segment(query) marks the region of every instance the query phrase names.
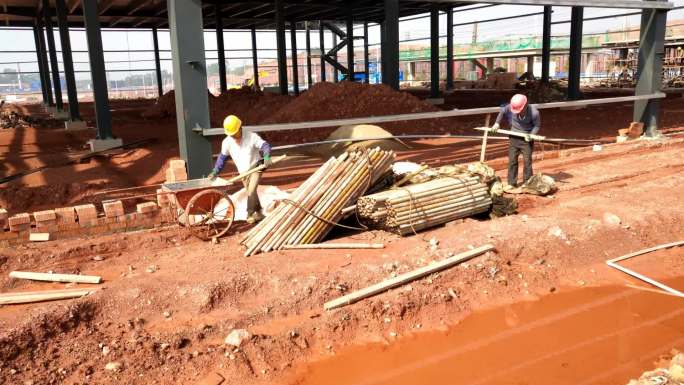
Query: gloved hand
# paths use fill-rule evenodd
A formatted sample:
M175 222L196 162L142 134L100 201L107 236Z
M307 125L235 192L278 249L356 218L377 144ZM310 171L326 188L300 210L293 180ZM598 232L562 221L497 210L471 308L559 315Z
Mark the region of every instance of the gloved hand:
M211 180L217 179L216 178L219 173L215 170L212 170L208 175L207 178Z
M530 142L531 141L531 137L530 134L525 134L525 137L524 138L526 142Z
M265 168L269 168L272 164L272 161L270 155L265 155L263 158L263 164Z
M496 133L498 131L500 127L499 123L495 123L490 129L491 134L492 133Z

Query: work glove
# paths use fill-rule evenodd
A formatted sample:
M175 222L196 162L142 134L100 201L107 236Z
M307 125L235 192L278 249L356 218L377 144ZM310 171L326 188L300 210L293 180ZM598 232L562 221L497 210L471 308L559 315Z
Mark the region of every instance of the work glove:
M495 123L490 129L491 134L492 133L496 133L498 131L500 127L499 123Z
M526 142L531 142L531 138L530 134L525 134L524 138Z
M212 170L208 175L207 178L211 180L215 180L217 178L218 172L216 170Z
M272 165L272 161L270 155L265 155L263 158L263 162L264 168L268 168Z

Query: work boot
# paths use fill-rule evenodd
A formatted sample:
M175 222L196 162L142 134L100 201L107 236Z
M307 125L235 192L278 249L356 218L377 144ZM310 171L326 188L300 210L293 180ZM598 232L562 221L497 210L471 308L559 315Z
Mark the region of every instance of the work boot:
M515 190L516 188L515 186L507 183L503 186L503 190L505 193L509 193Z
M262 211L256 211L256 212L252 214L252 216L255 222L259 222L265 218L265 216L260 212Z

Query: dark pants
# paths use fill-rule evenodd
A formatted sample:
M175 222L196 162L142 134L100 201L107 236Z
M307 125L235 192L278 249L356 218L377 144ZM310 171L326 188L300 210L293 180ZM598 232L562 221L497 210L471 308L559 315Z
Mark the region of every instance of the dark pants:
M533 141L527 142L522 138L514 137L510 137L509 142L509 155L508 178L508 184L515 186L517 185L518 167L518 160L519 154L523 154L524 166L524 174L523 183L530 179L533 174L532 163Z

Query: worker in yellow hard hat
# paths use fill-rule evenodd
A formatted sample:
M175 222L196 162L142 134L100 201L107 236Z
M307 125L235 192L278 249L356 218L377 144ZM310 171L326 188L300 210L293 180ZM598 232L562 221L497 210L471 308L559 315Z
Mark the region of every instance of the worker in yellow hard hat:
M225 163L229 156L233 159L239 174L244 173L261 164L267 167L271 165L271 146L257 134L252 132L245 132L241 129L242 123L240 119L234 115L230 115L225 118L223 125L226 136L222 142L221 151L209 178L214 179L224 167ZM261 207L257 191L262 172L256 172L243 179L243 183L247 194L247 223L253 223L258 222L264 217L261 211Z

